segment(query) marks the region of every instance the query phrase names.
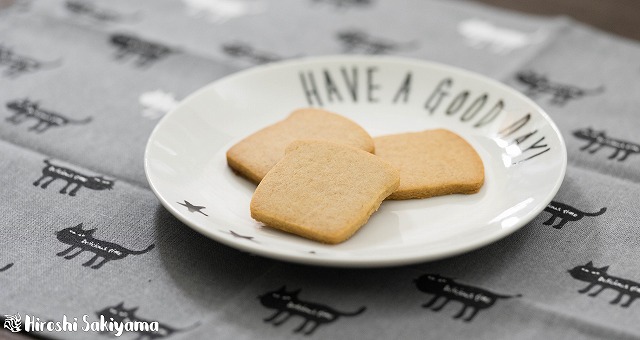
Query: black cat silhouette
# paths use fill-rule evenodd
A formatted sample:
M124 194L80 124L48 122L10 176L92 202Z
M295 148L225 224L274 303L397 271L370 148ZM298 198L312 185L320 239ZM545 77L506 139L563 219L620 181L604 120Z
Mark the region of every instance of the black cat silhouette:
M640 283L608 275L607 272L609 266L598 268L594 266L592 260L585 265L575 267L569 270L571 277L577 280L588 282L588 286L578 291L579 293L584 294L588 292L595 286L599 286L596 291L588 294L589 297L594 297L607 288L612 289L618 292L617 297L610 301L610 304L618 304L626 294L629 297L627 301L619 306L626 308L636 299L640 296Z
M550 103L560 106L565 105L569 100L581 98L582 96L598 94L604 91L603 87L587 90L575 86L556 83L552 82L545 76L532 71L523 71L516 74L516 79L527 87L525 94L532 98L536 97L540 94L551 94L552 96Z
M592 154L606 146L615 149L614 153L609 156L608 159L615 159L622 153L621 157L616 160L621 161L625 161L630 154L640 154L640 144L630 142L617 139L610 138L606 136L604 130L596 131L591 128L586 128L584 129L574 131L573 135L578 138L587 140L588 144L582 147L580 150L585 151L595 145L595 147L588 151Z
M135 314L138 309L138 307L127 309L124 306L124 302L122 302L117 305L108 307L96 312L97 317L103 316L105 320L113 319L114 322L122 323L131 322L138 323L143 322L149 324L152 322L158 322L158 330L154 331L149 329L139 329L136 331L138 334L137 340L165 338L168 337L177 332L182 332L190 330L198 326L201 323L197 322L193 325L183 328L177 328L155 321L144 319L139 317Z
M500 295L481 288L461 284L456 282L452 279L435 274L425 274L414 280L418 290L430 294L434 294L434 297L428 302L422 305L423 308L430 308L434 311L440 311L449 301L454 300L462 303L463 307L454 317L455 320L463 317L468 309L472 309L470 313L467 317L462 320L469 322L475 317L479 310L488 308L494 305L498 299L507 299L515 297L521 297L521 295ZM444 300L440 305L433 307L440 298L444 298Z
M29 119L34 119L38 122L33 126L28 129L34 132L41 133L52 127L60 127L69 124L85 124L90 122L93 118L89 117L81 120L76 120L68 118L58 113L45 109L39 108L39 103L25 98L26 99L10 101L6 105L6 107L14 112L14 114L6 119L9 122L17 125Z
M222 48L223 52L228 55L235 58L245 58L250 62L254 64L263 64L275 62L284 59L278 56L268 52L263 51L259 51L255 49L251 46L245 43L237 42L224 44L223 43Z
M21 55L16 53L10 48L1 44L0 45L0 64L8 67L4 70L3 75L10 78L15 78L23 74L36 71L42 69L55 67L60 65L60 61L45 62L37 60L33 58Z
M403 49L414 47L415 43L397 43L374 37L362 31L353 29L339 31L337 35L338 40L343 44L343 49L345 53L357 53L378 55L379 54L384 54Z
M298 299L298 295L300 290L288 292L285 285L277 290L269 292L258 297L262 305L268 308L277 310L274 314L264 319L265 322L271 323L275 326L279 326L289 319L292 315L301 316L304 320L302 324L293 331L296 333L302 333L305 335L311 335L321 324L325 324L333 322L341 316L355 316L364 312L366 308L364 306L353 312L341 312L327 306L316 303L303 301ZM277 320L282 314L284 317ZM309 324L312 325L305 330Z
M69 196L75 196L78 190L82 187L94 190L112 190L115 181L105 179L101 176L88 176L67 168L51 164L50 161L45 159L44 161L46 165L42 171L42 176L33 183L34 186L38 186L42 183L41 188L46 189L48 185L57 179L64 179L67 183L60 191L61 194L66 194L68 188L73 184L77 185L69 192Z
M122 21L126 17L121 14L114 11L103 8L99 8L95 5L85 1L71 0L67 0L65 3L65 7L69 12L92 19L97 21L104 22L117 22Z
M13 263L10 263L4 266L5 267L0 268L0 272L6 271L6 270L10 269L13 265Z
M549 219L542 223L545 225L549 225L556 229L560 229L569 221L577 221L581 219L586 216L598 216L603 214L608 209L604 207L597 212L593 213L589 213L581 211L569 205L555 201L553 201L543 210L552 214ZM559 224L553 225L557 218L560 218Z
M152 63L157 61L175 51L173 49L161 44L147 41L132 35L124 34L113 34L110 39L111 43L116 46L117 50L116 59L124 59L130 56L137 56L135 64L140 67L148 66Z
M87 251L94 253L93 257L82 265L86 267L90 266L94 269L98 269L103 266L106 262L123 259L129 255L138 255L146 253L154 248L154 243L145 249L140 251L129 250L117 244L97 239L92 236L96 229L84 230L82 222L76 226L63 229L56 233L57 239L63 243L70 245L68 248L56 254L58 256L64 256L65 259L73 259L81 253ZM80 249L75 253L69 254L76 249ZM96 263L100 258L100 262Z

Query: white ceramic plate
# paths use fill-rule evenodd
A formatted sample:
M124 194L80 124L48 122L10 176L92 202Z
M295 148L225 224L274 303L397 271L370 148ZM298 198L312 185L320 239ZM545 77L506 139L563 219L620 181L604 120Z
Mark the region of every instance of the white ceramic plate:
M498 82L471 72L435 63L391 57L333 56L295 60L253 68L219 80L190 95L160 121L150 137L145 153L145 170L151 187L164 206L185 224L214 240L247 252L282 260L317 265L352 267L392 266L439 259L475 249L504 237L520 228L542 211L555 195L564 177L567 161L565 144L557 128L544 111L522 94ZM255 186L232 172L226 163L225 152L236 142L259 129L283 119L295 108L317 106L339 113L358 123L373 136L446 127L464 137L478 152L484 162L486 181L480 192L473 195L453 195L419 200L387 201L351 239L339 245L324 245L263 226L250 217L249 205Z

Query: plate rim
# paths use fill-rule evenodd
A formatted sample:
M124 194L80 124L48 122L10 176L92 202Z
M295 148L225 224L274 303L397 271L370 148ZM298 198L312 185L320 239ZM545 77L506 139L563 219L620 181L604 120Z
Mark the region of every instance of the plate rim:
M538 216L557 194L564 180L568 163L566 144L562 133L546 111L541 106L518 90L498 80L474 71L434 61L405 57L386 55L333 55L310 56L279 61L247 68L221 77L210 82L194 91L181 100L159 120L149 135L144 151L144 171L147 182L158 200L172 215L192 229L214 241L238 250L272 259L301 264L319 266L353 268L379 268L423 263L451 257L479 249L508 236L521 229ZM480 80L505 91L510 92L521 100L534 107L558 138L561 161L559 174L552 188L538 204L532 208L513 226L491 234L477 242L470 242L461 246L431 254L419 256L369 259L365 258L346 259L339 257L317 257L303 256L303 252L296 256L286 253L269 251L270 248L251 246L246 242L239 242L232 238L222 237L213 230L201 226L189 219L165 198L151 178L149 167L149 153L158 131L188 102L222 83L238 78L297 65L310 64L318 64L343 61L362 63L367 62L385 62L435 68Z

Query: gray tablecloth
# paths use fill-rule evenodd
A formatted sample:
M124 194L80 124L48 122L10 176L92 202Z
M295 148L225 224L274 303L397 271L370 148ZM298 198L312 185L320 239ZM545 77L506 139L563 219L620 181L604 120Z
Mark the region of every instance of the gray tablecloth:
M158 321L158 332L126 331L121 338L215 339L294 338L354 339L415 339L419 338L618 339L639 337L640 295L640 108L640 45L598 31L568 19L532 17L465 2L414 0L242 0L38 1L5 1L0 11L0 193L0 311L7 327L19 312L24 329L26 315L44 322L78 318L78 332L37 332L49 338L104 339L110 334L82 331L84 314L92 322L101 315L127 321ZM147 185L142 164L145 142L158 119L191 92L216 79L251 66L290 58L328 54L390 54L441 62L475 71L507 83L537 101L558 125L566 141L570 161L562 188L545 211L514 235L471 253L436 262L386 269L332 269L284 263L247 254L209 240L179 222L162 207ZM65 237L70 233L86 233L118 250L118 256L104 263L88 251L78 255ZM72 175L85 181L77 191L58 178ZM289 299L288 306L278 302L274 295Z

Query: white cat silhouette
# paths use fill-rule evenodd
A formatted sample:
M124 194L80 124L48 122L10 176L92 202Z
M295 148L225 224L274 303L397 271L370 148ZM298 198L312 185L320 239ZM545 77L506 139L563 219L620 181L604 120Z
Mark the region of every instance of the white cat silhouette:
M142 116L151 119L157 119L173 109L179 104L172 93L165 92L161 90L154 90L156 91L144 92L139 97L139 102L144 108L142 112Z
M202 16L214 23L220 24L226 22L227 20L263 11L264 4L253 1L239 0L182 0L188 8L187 13L194 16Z
M547 35L541 31L530 34L511 29L499 27L490 22L474 18L460 22L458 26L458 32L465 37L467 42L471 47L478 48L487 48L494 53L499 54L507 54L514 50L542 41Z

